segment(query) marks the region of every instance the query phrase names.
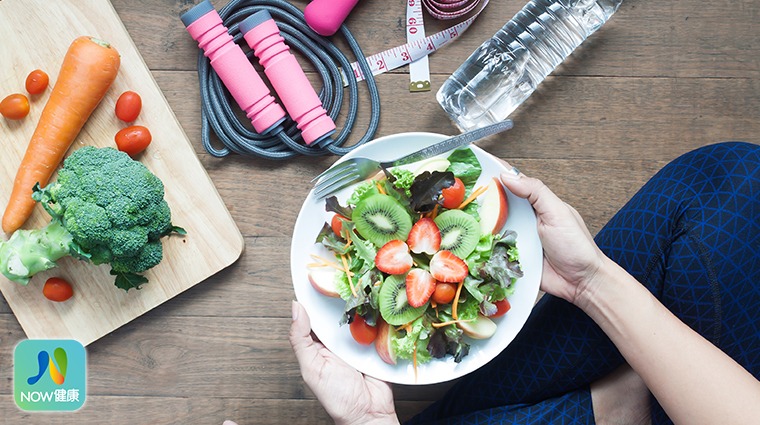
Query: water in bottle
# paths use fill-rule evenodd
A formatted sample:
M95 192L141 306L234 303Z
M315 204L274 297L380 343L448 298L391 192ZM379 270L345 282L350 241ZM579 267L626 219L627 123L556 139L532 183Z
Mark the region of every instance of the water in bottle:
M503 120L517 108L535 90L539 83L579 45L606 22L621 4L623 0L531 0L513 18L490 39L483 43L444 83L435 97L454 122L463 132Z

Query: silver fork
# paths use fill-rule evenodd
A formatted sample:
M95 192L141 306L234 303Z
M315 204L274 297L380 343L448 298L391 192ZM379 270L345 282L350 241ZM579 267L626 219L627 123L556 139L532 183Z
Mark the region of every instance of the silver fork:
M508 130L513 127L513 122L508 119L500 122L454 136L394 160L382 162L362 157L348 159L335 165L316 177L312 181L318 181L314 190L314 195L318 200L325 197L356 182L363 180L376 173L382 168L387 168L414 163L452 150L488 136Z

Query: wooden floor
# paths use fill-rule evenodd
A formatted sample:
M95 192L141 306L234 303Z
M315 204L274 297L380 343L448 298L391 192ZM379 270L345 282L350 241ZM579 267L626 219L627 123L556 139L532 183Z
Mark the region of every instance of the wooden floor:
M15 424L220 424L226 418L245 424L318 424L331 422L302 381L287 339L293 293L289 270L290 237L300 205L310 188L309 180L337 158L300 158L284 162L237 157L218 159L206 154L200 143L200 108L196 66L197 48L177 18L194 0L111 0L245 237L246 250L236 264L89 346L87 405L77 413L53 415L27 414L15 408L12 393L12 350L25 335L5 301L0 302L0 423ZM725 0L639 1L625 1L615 16L559 69L513 115L515 130L479 143L481 147L519 167L524 173L539 177L582 214L594 234L648 178L670 160L691 149L723 140L760 141L760 12L754 0ZM486 11L460 39L431 56L432 92L409 94L407 68L376 77L383 107L377 137L405 131L456 132L433 97L446 77L479 45L520 9L526 0L492 0ZM361 1L347 22L367 56L403 43L404 1ZM440 395L448 384L426 387L395 387L399 417L407 419ZM363 91L355 134L363 134L369 115L366 95ZM429 19L428 32L447 26ZM303 10L307 0L292 2ZM227 1L213 1L218 9Z

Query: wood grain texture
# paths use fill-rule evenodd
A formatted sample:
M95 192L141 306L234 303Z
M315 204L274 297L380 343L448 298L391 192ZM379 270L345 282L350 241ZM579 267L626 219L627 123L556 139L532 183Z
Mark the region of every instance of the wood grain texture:
M298 158L284 163L237 157L218 159L205 153L200 143L200 107L195 67L198 51L177 16L196 2L191 0L111 0L120 17L244 237L246 248L238 262L88 346L90 394L82 411L56 419L56 423L173 424L220 424L225 418L236 419L241 425L292 423L327 424L330 420L302 381L287 340L292 290L289 272L290 237L298 210L310 187L308 181L337 158ZM478 142L481 147L543 181L579 211L595 234L605 223L645 181L670 160L696 147L729 139L760 142L760 32L754 0L651 2L626 0L616 15L561 66L512 117L517 126L507 134ZM382 106L379 136L408 131L429 131L452 135L456 131L433 98L445 78L480 44L521 8L525 0L492 0L487 10L460 40L431 56L433 92L411 94L407 92L408 74L405 67L377 78ZM363 1L346 21L367 55L403 42L403 2ZM50 416L22 414L13 404L10 353L24 334L5 302L0 302L0 416L10 423L48 423ZM449 388L450 383L427 387L394 387L400 417L410 417ZM366 92L360 89L360 111L355 132L362 132L367 125ZM447 24L428 19L428 33ZM303 10L307 0L291 2ZM214 0L215 7L225 6L226 0Z
M136 123L150 127L154 142L138 159L164 182L167 201L172 210L173 222L187 230L189 236L164 238L163 245L165 260L145 274L151 282L139 291L125 292L115 287L108 266L95 267L90 264L70 258L60 260L58 268L35 276L26 287L1 278L0 289L29 338L74 338L86 345L205 279L236 260L242 250L242 237L174 115L123 27L115 11L107 0L46 2L36 1L5 0L0 5L0 56L7 59L0 65L0 92L19 92L29 71L40 67L49 73L52 85L56 80L62 59L71 42L83 33L110 42L120 52L121 64L117 78L74 142L72 149L87 145L115 147L113 137L124 125L114 115L114 105L120 93L133 89L141 94L145 106ZM32 97L33 110L26 119L0 127L0 137L4 142L0 147L0 204L5 208L17 169L50 90L44 94ZM61 276L74 284L77 294L68 303L46 303L41 293L42 284L51 276ZM49 215L38 205L25 228L40 228L49 221ZM29 37L25 32L40 36Z

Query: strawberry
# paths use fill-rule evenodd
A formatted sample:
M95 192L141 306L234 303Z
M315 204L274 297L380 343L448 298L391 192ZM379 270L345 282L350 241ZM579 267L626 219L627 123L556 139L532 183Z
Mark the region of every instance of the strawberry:
M431 218L422 218L414 224L407 238L407 243L413 253L425 253L431 255L435 254L440 249L441 239L441 235L438 227Z
M442 250L434 255L431 259L429 266L432 277L441 282L453 283L462 281L468 275L468 267L465 262L450 251L446 250Z
M409 305L416 308L422 306L428 301L435 290L436 286L436 281L428 271L421 269L415 268L410 270L406 277L406 292Z
M376 254L375 261L377 269L385 273L392 274L403 274L410 270L412 266L413 260L409 252L408 244L400 240L391 240L381 247Z

